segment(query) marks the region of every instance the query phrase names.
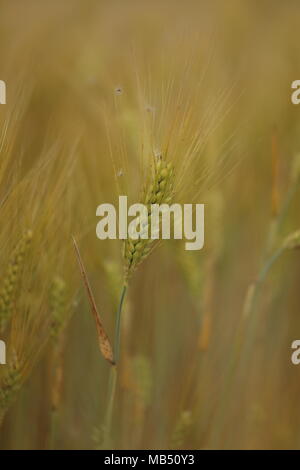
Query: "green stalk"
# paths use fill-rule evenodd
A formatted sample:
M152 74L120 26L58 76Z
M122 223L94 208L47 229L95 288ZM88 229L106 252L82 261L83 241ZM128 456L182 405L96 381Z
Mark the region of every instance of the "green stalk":
M121 315L124 301L127 289L127 285L124 285L122 291L116 317L115 337L114 342L114 359L115 365L111 367L110 372L108 388L108 402L104 430L104 439L103 446L105 450L110 444L111 429L112 421L116 390L117 376L117 364L119 359L120 351L121 322Z
M121 323L121 316L123 304L125 297L127 289L127 285L124 285L123 288L117 313L116 320L115 336L114 343L114 360L116 365L118 361L119 360L120 344Z

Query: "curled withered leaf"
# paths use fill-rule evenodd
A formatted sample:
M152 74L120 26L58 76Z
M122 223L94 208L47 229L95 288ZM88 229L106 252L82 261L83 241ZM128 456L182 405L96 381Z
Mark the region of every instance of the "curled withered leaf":
M72 237L80 270L90 304L92 313L94 317L97 331L98 335L99 347L102 354L105 359L113 365L115 364L114 359L113 352L110 341L106 333L100 318L92 291L82 259L80 253L76 240Z

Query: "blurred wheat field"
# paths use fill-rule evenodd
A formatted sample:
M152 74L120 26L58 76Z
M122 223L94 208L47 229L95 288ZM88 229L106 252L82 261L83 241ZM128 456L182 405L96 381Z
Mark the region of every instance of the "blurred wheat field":
M283 449L300 447L300 414L298 404L300 369L291 363L291 343L300 336L299 258L300 108L291 104L291 83L300 77L298 30L300 7L298 1L178 1L26 0L0 0L0 78L7 84L7 104L0 106L0 325L0 336L7 344L7 365L0 365L0 449L190 449ZM127 194L131 203L139 201L152 157L160 154L173 164L175 177L174 200L186 203L205 203L205 245L203 251L185 251L183 242L167 240L150 253L131 276L122 314L120 356L109 436L105 428L111 367L99 351L97 332L77 262L71 236L75 236L108 338L113 339L124 268L121 240L98 240L96 236L96 207L103 202L116 203L120 194Z

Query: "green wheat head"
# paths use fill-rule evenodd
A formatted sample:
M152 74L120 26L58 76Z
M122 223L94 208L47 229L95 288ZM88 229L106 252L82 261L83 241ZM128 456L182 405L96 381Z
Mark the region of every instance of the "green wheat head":
M168 204L172 201L174 185L174 172L172 164L167 162L161 158L155 158L153 168L151 174L151 179L147 188L145 189L142 203L147 207L148 213L148 227L151 228L151 204ZM133 239L129 237L125 242L124 254L125 266L125 281L127 282L137 267L148 255L153 247L155 241L150 238L144 239L141 238Z

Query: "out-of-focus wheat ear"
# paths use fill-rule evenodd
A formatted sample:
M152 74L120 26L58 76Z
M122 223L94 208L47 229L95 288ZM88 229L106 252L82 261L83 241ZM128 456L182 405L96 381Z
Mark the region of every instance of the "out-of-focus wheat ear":
M91 309L93 315L95 320L98 335L99 347L101 352L103 356L110 364L115 365L114 357L113 352L110 341L101 321L93 294L89 282L88 278L80 253L77 243L74 237L72 237L79 266L83 281L85 286Z
M170 449L177 450L183 448L191 428L192 424L192 416L190 411L182 411L175 425L175 427L171 437L170 448Z
M65 330L63 329L58 336L54 336L55 342L52 349L49 363L50 369L51 387L50 391L51 407L51 421L49 429L48 444L48 449L55 449L57 432L59 428L59 411L62 399L64 376L64 362L65 336Z
M15 350L12 355L12 359L8 362L7 368L2 377L0 381L0 427L2 423L6 413L8 409L13 402L18 392L21 387L23 382L22 369Z
M1 290L0 291L0 332L3 332L11 319L16 298L18 285L21 278L22 270L24 264L24 260L32 239L32 230L27 230L22 236L15 248L8 265L6 272L3 277Z
M52 281L50 288L50 297L49 301L50 305L51 325L51 335L52 339L57 339L63 329L65 322L66 300L66 284L64 280L60 277L56 276Z
M65 281L60 276L55 276L52 281L50 288L50 294L49 298L51 322L50 334L52 341L52 346L49 365L49 373L51 386L50 390L51 404L51 421L49 429L48 442L48 449L54 449L56 444L57 434L59 427L59 410L62 397L63 384L64 380L64 352L66 336L65 334L65 330L68 319L66 312L67 312L67 290Z

